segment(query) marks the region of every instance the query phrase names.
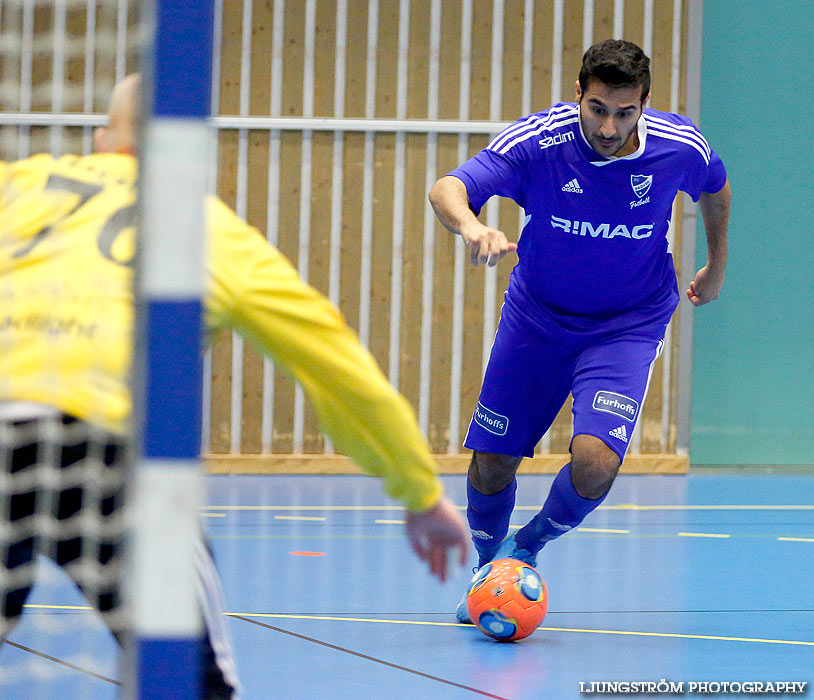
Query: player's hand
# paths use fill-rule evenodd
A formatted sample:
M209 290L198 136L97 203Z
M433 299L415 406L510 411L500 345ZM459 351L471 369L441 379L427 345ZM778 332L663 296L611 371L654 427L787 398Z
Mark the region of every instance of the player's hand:
M412 547L419 558L428 563L432 574L442 582L446 581L449 571L463 566L466 561L468 549L468 538L462 517L447 498L442 497L434 507L427 511L419 513L407 512L406 525L407 536ZM447 561L450 556L453 561Z
M721 268L712 268L708 264L698 271L695 278L690 284L690 286L686 293L691 303L695 306L701 306L717 299L724 283L724 270Z
M491 267L496 265L499 260L509 252L517 250L517 244L509 242L506 236L502 231L488 227L477 221L461 230L461 234L470 256L472 265L476 267L481 263Z

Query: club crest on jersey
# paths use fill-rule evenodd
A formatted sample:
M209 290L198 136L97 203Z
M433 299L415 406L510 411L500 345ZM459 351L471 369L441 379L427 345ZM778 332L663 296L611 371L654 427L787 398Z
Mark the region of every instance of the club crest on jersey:
M642 175L632 174L630 177L631 185L634 192L639 199L646 195L652 185L653 175Z
M653 179L653 175L643 175L631 174L630 179L632 188L638 199L630 202L630 209L647 204L651 201L649 196L645 197L651 187Z

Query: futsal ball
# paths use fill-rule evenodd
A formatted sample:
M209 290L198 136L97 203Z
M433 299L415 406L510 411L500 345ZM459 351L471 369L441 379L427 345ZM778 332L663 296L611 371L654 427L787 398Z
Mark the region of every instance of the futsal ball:
M467 610L472 621L485 635L498 641L513 641L525 638L532 634L545 617L548 606L548 594L546 584L534 568L516 559L501 559L488 563L480 568L472 579L467 597Z

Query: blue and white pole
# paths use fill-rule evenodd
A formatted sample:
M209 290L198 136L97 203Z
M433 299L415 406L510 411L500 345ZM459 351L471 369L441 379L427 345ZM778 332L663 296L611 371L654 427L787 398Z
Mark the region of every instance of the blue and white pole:
M196 593L196 546L199 536L198 511L201 501L200 463L202 354L202 298L204 290L205 212L209 143L213 0L156 0L154 48L143 75L143 92L147 109L140 161L141 201L137 283L139 302L138 341L144 394L135 396L142 437L140 461L135 469L131 504L134 527L129 598L133 613L136 663L127 696L145 700L200 700L202 677L202 621Z

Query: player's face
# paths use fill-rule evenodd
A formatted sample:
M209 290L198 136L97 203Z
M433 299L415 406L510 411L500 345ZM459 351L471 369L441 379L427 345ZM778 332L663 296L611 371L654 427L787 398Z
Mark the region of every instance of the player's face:
M603 156L622 156L635 152L639 145L636 127L646 101L641 99L641 86L612 87L597 80L592 80L584 93L577 81L577 99L580 104L580 116L582 128L586 138L593 149Z

